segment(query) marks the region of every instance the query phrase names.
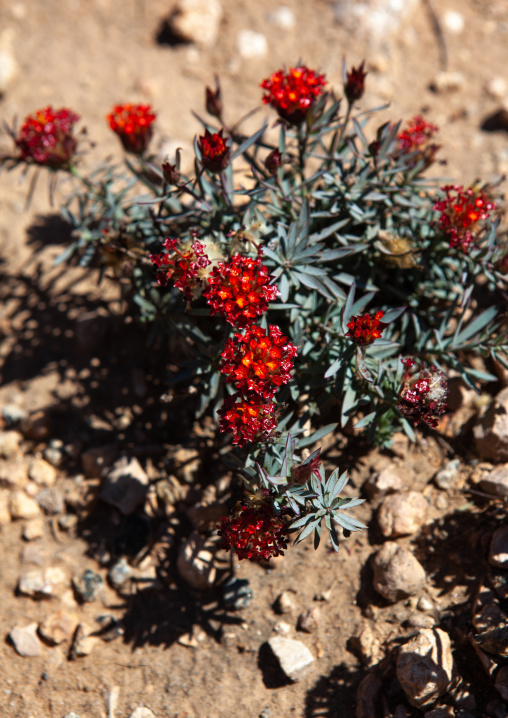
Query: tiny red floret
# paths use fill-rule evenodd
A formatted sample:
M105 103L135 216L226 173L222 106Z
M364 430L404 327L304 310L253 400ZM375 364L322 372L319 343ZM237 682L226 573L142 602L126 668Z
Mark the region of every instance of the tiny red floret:
M205 252L205 246L197 240L185 247L177 248L178 240L167 238L163 244L164 249L171 250L167 253L153 254L149 257L159 270L157 274L157 282L162 286L166 286L169 280L173 280L174 286L181 290L187 300L192 300L194 292L201 283L200 270L204 269L211 264Z
M441 213L439 220L441 228L448 239L450 248L459 248L465 253L477 238L477 232L481 230L480 222L487 220L491 211L496 209L495 203L490 200L485 193L469 188L465 191L462 185L446 185L440 189L445 193L446 197L435 204L434 209Z
M347 78L344 87L344 91L347 99L350 104L361 99L364 93L365 85L365 78L367 74L364 70L364 62L363 60L358 68L353 67L351 71L347 72Z
M433 162L440 146L432 141L435 134L440 130L437 126L428 122L421 115L416 115L408 122L407 127L400 132L398 136L398 148L400 153L404 155L415 154L411 164L415 164L423 159L424 165L426 168Z
M227 397L218 413L221 418L220 423L220 431L231 433L233 437L233 444L241 447L247 444L267 441L273 434L277 426L275 411L275 404L254 393L250 393L244 397L238 394Z
M137 105L129 103L115 106L112 111L106 118L111 128L119 137L125 150L132 153L140 155L144 153L147 149L153 133L153 129L152 125L156 118L156 115L149 104L141 104Z
M322 93L326 83L325 76L314 71L303 65L291 69L286 73L282 69L262 81L260 85L266 92L262 99L265 104L270 104L282 118L293 125L300 125L305 119L308 112Z
M223 138L223 128L217 133L211 133L205 128L205 134L198 139L198 144L201 155L201 162L204 168L211 172L216 173L222 172L228 166L230 157L230 148L227 138Z
M415 361L401 359L402 363L406 366L401 389L399 393L398 409L405 416L411 419L416 424L423 422L433 428L437 428L439 417L447 410L447 382L442 372L437 371L435 367L422 368L418 375L411 376L410 371Z
M80 120L78 115L66 108L55 110L50 106L44 109L38 110L32 115L26 117L15 141L20 153L22 160L55 169L63 168L68 166L77 148L77 141L73 134L73 125Z
M256 506L250 506L243 504L237 507L232 516L222 517L218 530L219 535L223 537L222 547L235 553L240 560L262 561L284 554L284 550L287 549L287 529L284 522L266 502Z
M268 334L261 326L253 325L243 333L237 333L226 342L225 348L221 355L222 359L220 370L225 376L227 381L233 384L238 392L244 394L254 392L266 399L271 399L280 387L290 380L293 363L292 359L297 356L297 349L282 333L279 327L275 325L269 326Z
M353 342L361 346L372 344L376 339L381 338L382 333L387 324L381 321L383 315L383 311L377 311L373 318L367 313L360 315L352 316L350 321L347 325L349 330L346 334Z
M268 309L268 303L276 298L279 294L278 288L270 285L271 277L267 268L262 262L260 257L253 259L236 254L227 262L220 262L212 271L208 279L208 287L203 294L212 309L212 314L220 314L233 326L244 328L250 325Z

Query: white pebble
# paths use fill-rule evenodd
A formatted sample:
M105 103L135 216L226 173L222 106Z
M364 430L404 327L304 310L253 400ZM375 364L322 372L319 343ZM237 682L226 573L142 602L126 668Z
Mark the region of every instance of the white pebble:
M505 97L507 93L507 84L503 77L497 76L488 81L485 88L488 95L495 99L499 100Z
M241 30L237 36L237 46L240 56L244 59L256 59L264 57L268 51L268 44L265 35L251 30Z
M296 24L296 18L290 7L285 6L281 6L268 15L268 21L275 26L281 29L288 30L294 28Z
M458 35L462 33L465 26L465 22L464 17L460 12L450 10L445 13L443 17L443 23L447 31L454 35Z

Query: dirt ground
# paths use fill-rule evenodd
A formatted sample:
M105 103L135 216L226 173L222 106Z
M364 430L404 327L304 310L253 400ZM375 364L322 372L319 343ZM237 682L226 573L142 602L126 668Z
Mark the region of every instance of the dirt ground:
M367 669L349 648L348 639L370 621L389 649L412 631L413 599L389 605L373 593L368 557L382 542L374 520L375 503L366 502L356 512L371 528L351 538L336 556L323 544L316 553L308 542L291 551L275 569L235 561L236 575L249 580L254 596L250 607L234 612L223 609L220 588L203 594L185 587L175 571L172 536L191 529L156 511L150 518L151 556L161 569L162 583L123 597L107 585L102 599L77 605L72 596L40 600L18 594L18 576L34 568L60 567L69 579L89 568L106 578L112 546L125 539L126 526L109 508L93 500L98 485L84 477L80 454L91 448L115 445L117 450L139 458L155 483L165 478L175 446L197 450L196 486L182 503L185 510L221 469L204 429L197 445L191 443L192 425L181 421L178 402L164 406L164 358L146 347L142 330L125 320L113 287L97 287L94 273L51 266L67 236L42 182L28 211L25 207L27 185L19 186L15 174L0 175L0 406L14 406L28 414L40 409L48 411L48 434L40 439L25 436L20 449L28 460L41 454L56 438L66 450L55 485L66 500L67 527L58 514L45 520L43 535L34 541L23 540L24 520L1 526L2 563L0 569L0 715L4 718L63 718L72 711L80 718L128 718L137 706L149 707L157 718L345 718L355 716L356 689ZM427 3L421 2L401 29L375 43L337 22L336 4L322 0L284 0L296 19L295 27L281 30L269 17L276 7L270 0L222 0L225 12L214 48L164 44L163 22L172 7L168 0L0 0L0 35L8 28L20 73L0 101L0 118L10 122L46 105L67 106L79 113L95 145L86 161L92 165L107 153L121 158L120 148L104 119L113 104L126 101L150 101L158 113L156 143L191 149L193 137L200 127L189 111L203 112L204 86L221 76L227 118L236 118L259 103L261 78L300 59L322 71L340 94L343 55L351 65L365 58L370 69L364 107L391 101L380 122L410 117L421 112L441 129L439 138L447 164L434 170L467 186L480 177L490 183L508 171L507 132L484 132L480 126L508 100L508 89L493 92L493 80L506 77L508 62L508 1L434 1L447 51L447 71L463 73L457 89L439 93L430 89L443 61ZM420 444L392 452L341 450L341 440L329 444L325 460L352 469L352 492L358 493L371 472L388 465L398 467L407 487L422 491L430 504L428 522L419 535L399 542L412 548L430 576L424 594L435 604L441 626L450 631L463 674L478 691L478 712L497 695L465 637L489 534L500 522L499 504L468 494L466 480L475 461L468 432L459 439L420 438ZM44 644L41 657L21 658L7 638L12 627L40 621L63 605L99 633L99 616L113 616L124 632L114 640L100 640L88 656L69 661L69 642L53 648ZM291 636L305 642L316 659L312 670L297 684L283 684L265 660L263 646L283 620ZM266 34L269 52L262 58L243 60L237 50L237 34L249 28ZM463 481L453 489L442 491L430 482L438 469L455 456L461 457ZM87 311L104 318L107 328L91 345L78 332L76 320ZM314 606L320 607L320 624L312 634L295 630L299 613ZM281 617L272 605L283 590L293 591L294 609ZM446 28L445 12L458 10L466 22L458 35ZM331 588L327 601L317 598Z

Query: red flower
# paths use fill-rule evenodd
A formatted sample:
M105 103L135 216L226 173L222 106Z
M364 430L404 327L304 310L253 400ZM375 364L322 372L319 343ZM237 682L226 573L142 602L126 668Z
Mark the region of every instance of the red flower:
M358 68L353 67L351 71L347 73L347 79L344 87L344 91L347 99L350 104L361 99L364 93L366 72L364 72L364 62L363 60Z
M150 105L144 104L136 105L129 103L122 105L116 105L111 113L107 115L107 119L111 128L119 137L125 150L132 153L141 155L146 151L152 136L153 131L152 124L156 118L156 114L153 111Z
M218 173L224 170L228 166L230 155L230 147L227 143L227 139L223 138L223 128L217 133L211 133L205 128L205 135L199 137L198 144L201 155L201 161L204 168L211 172Z
M241 447L247 444L267 441L272 435L277 426L277 421L275 417L275 404L269 401L265 401L262 397L256 394L250 393L246 397L236 394L225 399L222 407L218 412L221 418L219 431L233 433L233 444Z
M221 355L223 360L219 369L236 388L241 393L255 392L265 399L271 399L280 387L289 381L293 364L292 360L297 354L297 348L283 336L278 326L270 325L268 333L261 327L253 324L243 334L237 333L226 342L225 348Z
M413 162L415 164L423 159L426 168L433 162L440 145L431 142L434 136L439 130L437 126L425 121L421 116L417 115L410 120L406 128L399 133L398 138L398 144L399 152L404 155L409 154L416 153Z
M383 311L377 311L373 319L368 313L361 315L352 316L350 321L347 325L349 331L345 334L357 344L362 346L372 344L375 340L380 338L384 329L388 325L380 321L383 315Z
M447 382L443 374L432 367L428 369L421 369L418 375L410 377L410 369L415 362L408 360L402 360L406 367L402 387L399 393L398 409L403 415L412 419L415 424L423 422L432 427L437 427L440 415L446 412L447 388Z
M263 98L263 102L274 107L280 116L291 124L297 125L302 123L316 100L322 93L322 89L326 83L325 76L303 66L290 69L286 74L281 70L271 75L269 79L264 79L260 86L267 91Z
M480 229L479 224L488 218L490 212L497 207L482 191L475 192L471 187L466 190L460 185L446 185L440 189L447 195L444 199L437 202L433 208L441 213L439 221L442 230L449 240L449 248L459 247L465 253L476 238L476 230Z
M244 504L237 507L232 516L222 517L218 532L223 538L222 547L228 550L233 550L240 560L247 559L254 561L266 560L283 554L287 546L287 530L284 522L266 502L256 506L249 506Z
M267 310L269 301L273 300L278 296L279 292L275 286L269 286L271 279L269 272L266 266L262 264L261 258L253 259L236 254L228 263L220 262L213 270L208 278L209 285L204 295L212 309L212 314L220 314L232 325L241 328L247 327Z
M184 245L181 250L177 248L177 239L167 238L162 245L172 253L161 253L157 255L150 255L151 261L163 271L157 273L157 282L164 287L171 278L175 287L179 288L187 300L192 300L194 292L201 282L202 270L211 264L211 263L204 251L205 247L202 243L196 240L191 244Z
M27 116L15 141L23 160L56 169L68 166L76 150L77 141L73 135L73 125L80 120L78 115L66 108L55 110L50 106L44 109L37 110L33 116Z

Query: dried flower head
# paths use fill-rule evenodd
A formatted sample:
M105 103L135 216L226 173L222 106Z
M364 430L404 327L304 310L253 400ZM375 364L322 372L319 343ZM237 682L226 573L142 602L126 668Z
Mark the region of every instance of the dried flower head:
M447 381L443 374L434 367L422 368L418 375L411 376L410 372L414 363L411 359L402 360L406 367L401 389L399 393L398 409L403 415L412 419L415 424L423 422L430 426L435 428L441 415L446 412L447 388Z
M476 191L472 188L465 189L460 185L445 185L441 189L447 197L435 203L434 209L441 213L439 220L440 226L449 241L449 248L459 248L465 253L477 238L482 228L480 223L489 218L489 213L497 207L482 191Z
M377 311L373 318L367 313L360 315L352 316L350 321L346 324L349 330L346 334L353 342L361 346L369 345L381 337L383 331L387 325L380 320L383 316L383 311Z
M153 129L152 125L156 118L156 115L149 104L141 104L137 105L129 103L115 106L112 111L106 118L111 128L119 137L125 150L135 154L143 154L147 149L153 133Z
M265 502L254 506L243 504L239 505L231 516L222 517L221 522L218 526L218 534L223 537L222 547L228 550L233 550L240 560L247 559L254 561L266 560L283 554L287 546L287 528L282 518L277 515L271 505Z
M272 176L275 176L282 163L282 153L277 149L275 149L270 152L266 158L264 163L267 170Z
M283 119L287 120L290 124L297 125L302 123L306 117L308 112L323 91L322 89L326 83L325 76L314 71L302 65L291 69L286 73L280 70L261 82L261 88L267 91L263 98L263 102L272 106Z
M249 443L266 442L273 434L277 426L275 404L254 393L250 393L244 397L239 394L226 397L223 406L219 411L221 432L227 432L233 434L233 444L241 447Z
M211 133L205 128L205 134L198 139L198 144L201 155L201 162L204 168L213 173L218 173L223 171L228 166L230 157L230 147L228 143L228 139L223 137L223 128L217 133Z
M203 272L212 263L205 252L205 245L198 241L183 243L179 249L178 240L167 238L163 243L163 247L170 251L167 253L153 254L149 257L159 270L157 274L157 282L162 286L166 286L169 280L173 280L174 286L181 290L187 300L191 301L201 283Z
M54 169L67 168L77 148L77 141L73 134L73 125L80 120L78 115L65 107L55 111L50 105L49 107L37 111L32 115L26 117L15 140L23 161L37 164Z
M292 360L297 354L297 349L282 333L278 326L271 325L267 333L262 327L255 325L250 327L243 333L237 333L226 342L225 348L221 355L222 359L220 370L235 387L237 391L243 394L254 392L266 399L271 399L280 387L289 381L293 364Z
M411 162L412 165L422 161L427 168L434 160L440 146L432 141L439 128L423 119L419 114L408 122L407 127L400 132L398 136L398 147L399 153L405 155L414 154L414 158Z
M227 262L221 262L213 269L208 278L208 287L204 293L205 298L212 309L212 314L220 314L233 326L244 328L250 325L267 310L269 302L274 300L278 296L279 292L275 286L270 286L271 277L267 268L262 262L260 257L253 259L236 254Z
M347 72L347 76L344 88L344 92L349 103L351 104L361 99L364 93L365 85L365 78L367 74L364 70L364 62L363 60L358 68L353 67L351 71Z

